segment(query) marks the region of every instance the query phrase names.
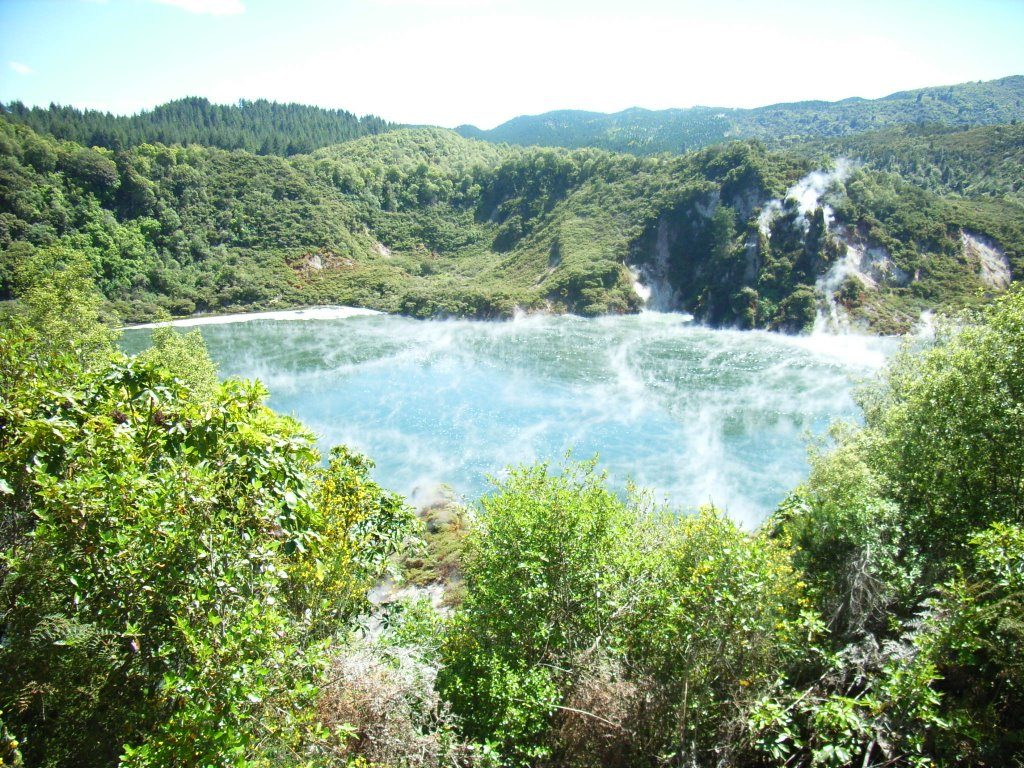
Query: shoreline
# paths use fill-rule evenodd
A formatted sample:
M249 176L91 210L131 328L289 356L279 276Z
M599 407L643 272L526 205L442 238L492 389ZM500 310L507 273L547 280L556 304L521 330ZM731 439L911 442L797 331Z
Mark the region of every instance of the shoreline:
M900 335L865 333L848 329L843 333L817 328L805 333L795 334L759 329L716 328L695 323L692 315L685 312L665 312L653 310L643 310L637 314L670 315L693 327L727 332L764 333L778 338L798 349L846 363L857 363L873 369L880 368L887 356L885 352L873 348L878 342L895 341L905 337L927 334L929 329L926 322L908 334ZM296 309L197 315L161 321L121 326L121 330L144 330L166 327L186 328L241 323L263 320L269 321L306 320L333 320L364 316L403 316L371 309L342 305L315 305ZM513 316L496 321L513 323L538 316L559 316L558 313L540 312L516 312ZM599 321L616 315L602 315L591 319ZM442 318L446 320L473 320L469 318ZM479 322L495 322L494 318ZM583 317L569 314L560 316Z
M318 320L341 319L358 316L369 316L385 314L377 310L339 305L316 305L305 308L296 309L197 315L163 321L126 325L121 330L153 329L163 327L189 327L247 322L259 320Z

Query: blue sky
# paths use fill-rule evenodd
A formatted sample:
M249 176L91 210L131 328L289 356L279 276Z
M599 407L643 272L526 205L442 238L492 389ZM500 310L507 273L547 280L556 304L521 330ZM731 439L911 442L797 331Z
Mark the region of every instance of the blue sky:
M225 103L259 97L342 108L402 122L490 127L513 116L563 108L615 111L632 106L659 108L705 105L750 107L782 101L880 96L902 89L1024 74L1024 0L876 0L818 1L569 0L0 0L0 99L45 105L54 102L128 113L190 94Z

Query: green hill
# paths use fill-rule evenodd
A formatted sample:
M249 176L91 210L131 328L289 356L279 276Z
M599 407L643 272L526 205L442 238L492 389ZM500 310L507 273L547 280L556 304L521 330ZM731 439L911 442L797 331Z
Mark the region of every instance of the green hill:
M1024 270L1024 208L1012 201L941 195L910 185L898 176L861 168L844 175L822 173L832 162L819 153L770 151L757 142L733 142L676 157L644 158L592 149L524 149L468 140L443 129L405 129L362 138L291 158L201 147L145 144L117 152L58 141L0 119L0 290L4 299L16 295L18 266L35 250L61 244L87 254L109 306L127 320L147 320L165 311L174 315L342 303L419 316L509 317L517 308L595 314L638 311L642 303L634 280L653 293L654 306L684 310L713 325L800 330L829 312L883 331L907 328L924 309L959 306L981 300Z
M935 124L960 127L1006 123L1024 118L1024 76L1013 76L997 80L905 91L874 100L851 98L836 102L811 101L771 105L753 109L699 107L655 111L632 109L613 114L573 111L561 111L518 117L486 132L467 125L457 129L461 136L522 145L593 147L642 155L693 150L729 139L757 138L771 145L782 146L812 138L841 136L898 125Z

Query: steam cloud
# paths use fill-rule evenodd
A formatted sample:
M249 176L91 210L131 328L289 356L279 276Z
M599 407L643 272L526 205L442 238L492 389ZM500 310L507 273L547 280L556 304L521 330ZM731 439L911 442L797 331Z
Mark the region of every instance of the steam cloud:
M829 206L821 204L822 198L832 185L844 181L851 173L853 166L849 160L838 158L835 163L835 167L829 171L822 170L814 171L799 180L786 192L785 199L796 201L799 213L798 222L806 229L808 225L807 215L814 212L818 207L823 207L827 229L834 221L834 213ZM764 205L758 219L759 229L764 235L769 236L771 225L783 210L782 200L772 199Z

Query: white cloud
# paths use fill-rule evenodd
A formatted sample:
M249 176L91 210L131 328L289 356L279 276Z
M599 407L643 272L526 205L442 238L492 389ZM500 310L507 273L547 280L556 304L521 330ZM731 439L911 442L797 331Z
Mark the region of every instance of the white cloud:
M152 0L157 3L176 7L194 14L206 14L220 16L242 14L245 10L242 0Z
M28 75L33 74L32 68L22 62L11 61L9 64L9 68L20 75Z

